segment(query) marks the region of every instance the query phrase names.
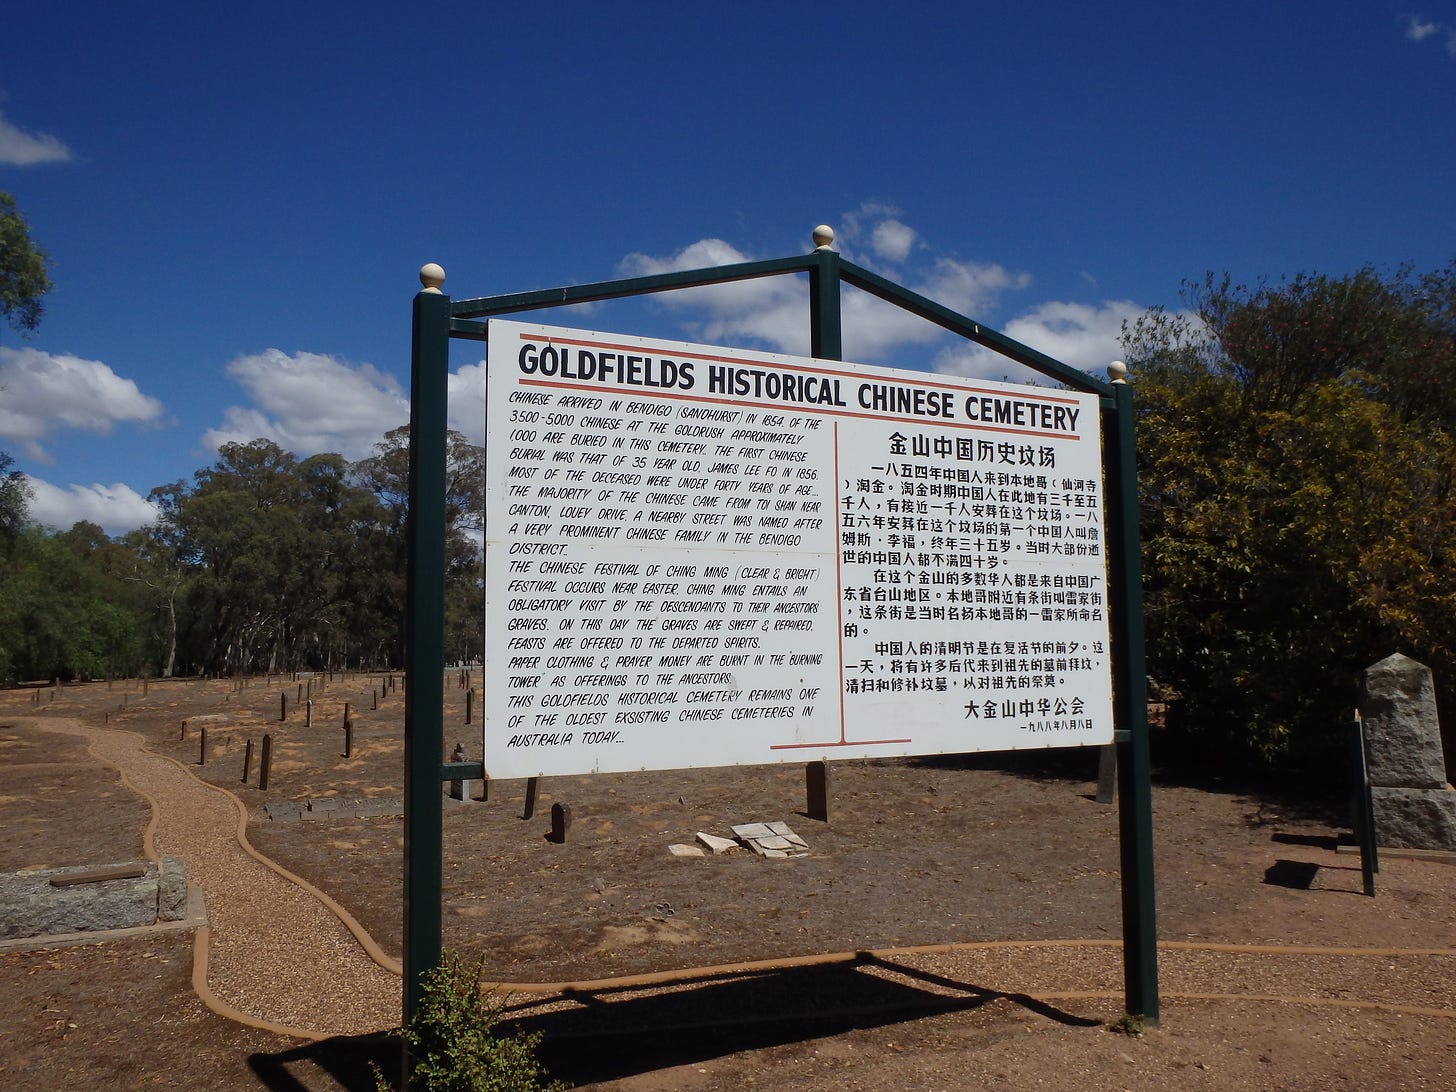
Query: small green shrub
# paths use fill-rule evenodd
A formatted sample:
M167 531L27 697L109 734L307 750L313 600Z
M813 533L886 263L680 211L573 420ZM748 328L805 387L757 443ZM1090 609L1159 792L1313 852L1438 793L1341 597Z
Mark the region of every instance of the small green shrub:
M1141 1038L1146 1031L1147 1023L1143 1016L1124 1013L1120 1018L1105 1026L1108 1031L1134 1038Z
M551 1080L534 1056L541 1034L501 1034L501 1003L481 996L482 959L471 966L455 954L447 953L441 963L423 976L421 1003L411 1021L399 1030L411 1057L409 1092L556 1092L566 1086ZM376 1068L376 1092L389 1092L393 1087Z

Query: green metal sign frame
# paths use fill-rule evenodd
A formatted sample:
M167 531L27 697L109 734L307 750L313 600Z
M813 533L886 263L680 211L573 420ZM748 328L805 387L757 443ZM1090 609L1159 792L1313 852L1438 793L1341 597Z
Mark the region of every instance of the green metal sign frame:
M1114 718L1118 763L1125 1004L1127 1013L1155 1023L1159 1016L1143 609L1132 390L1124 381L1103 382L848 261L829 247L833 232L816 229L816 249L806 255L527 292L454 301L439 291L445 275L436 265L421 269L423 288L414 299L411 397L406 662L404 836L404 1014L408 1021L421 1001L421 976L442 959L442 781L483 776L481 763L443 762L444 526L448 356L450 339L485 341L488 317L782 275L807 275L812 357L841 361L841 286L848 284L1077 390L1099 395L1107 489L1114 685Z

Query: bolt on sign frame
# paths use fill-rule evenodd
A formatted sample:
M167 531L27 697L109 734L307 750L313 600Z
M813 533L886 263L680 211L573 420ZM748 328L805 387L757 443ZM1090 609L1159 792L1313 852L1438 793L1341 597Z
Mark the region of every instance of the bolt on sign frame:
M554 307L784 275L807 274L812 357L841 361L841 285L853 286L1078 391L1098 395L1106 488L1115 742L1117 749L1125 1004L1127 1013L1155 1023L1159 1016L1143 611L1132 390L1124 381L1103 382L848 261L828 246L833 232L815 231L816 250L805 255L458 301L439 292L444 272L426 265L420 274L425 287L414 299L410 436L406 662L404 836L404 1014L407 1021L420 1007L422 975L441 961L442 781L484 776L482 763L444 762L443 681L445 482L449 340L487 340L487 318Z

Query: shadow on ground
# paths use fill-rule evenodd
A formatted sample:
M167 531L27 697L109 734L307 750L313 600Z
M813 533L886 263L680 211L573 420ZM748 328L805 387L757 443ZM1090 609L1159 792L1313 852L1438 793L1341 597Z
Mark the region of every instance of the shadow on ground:
M392 1077L397 1077L400 1067L400 1041L392 1035L375 1034L366 1036L335 1037L278 1053L256 1053L248 1057L248 1065L263 1086L275 1092L307 1092L324 1086L319 1077L324 1074L338 1086L351 1092L371 1092L377 1087L371 1066Z
M612 987L589 991L566 991L553 1000L567 1003L543 1012L540 999L506 1004L502 1020L524 1032L540 1032L544 1039L537 1055L552 1076L575 1085L591 1084L760 1049L902 1023L933 1014L974 1009L1003 998L1044 1019L1071 1026L1095 1027L1099 1024L1023 995L1008 994L918 971L865 953L852 962L704 976L662 988ZM383 1036L332 1039L280 1053L252 1055L248 1063L265 1086L275 1092L301 1092L315 1085L311 1077L321 1071L352 1092L375 1088L370 1062L391 1074L398 1070L398 1040Z

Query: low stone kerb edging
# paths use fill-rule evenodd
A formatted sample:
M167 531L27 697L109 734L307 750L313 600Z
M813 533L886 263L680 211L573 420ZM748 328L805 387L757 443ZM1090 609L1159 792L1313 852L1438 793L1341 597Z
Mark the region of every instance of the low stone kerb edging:
M187 911L187 884L182 861L166 856L159 861L140 860L112 865L31 870L0 876L0 936L7 939L146 927L161 922L183 920Z

